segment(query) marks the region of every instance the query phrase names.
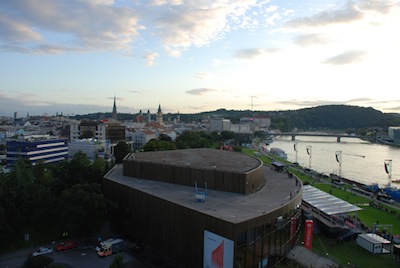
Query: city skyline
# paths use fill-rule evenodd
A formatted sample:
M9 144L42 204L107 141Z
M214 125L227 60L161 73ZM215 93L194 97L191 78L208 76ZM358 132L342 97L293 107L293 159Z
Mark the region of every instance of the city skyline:
M0 3L0 68L0 116L13 116L14 112L23 115L84 114L98 112L112 112L114 96L117 102L118 113L154 112L160 103L164 113L195 113L220 109L271 111L297 109L333 104L342 104L369 107L388 113L400 111L400 92L397 88L396 71L400 56L400 37L397 33L400 22L400 2L396 0L313 1L233 0L197 1L171 0L135 1L123 0L7 0Z

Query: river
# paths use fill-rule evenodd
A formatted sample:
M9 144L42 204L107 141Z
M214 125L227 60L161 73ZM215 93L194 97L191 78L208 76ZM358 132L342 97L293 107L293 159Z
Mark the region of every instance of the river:
M314 137L296 136L296 140L292 142L291 137L277 136L267 147L268 149L275 147L282 149L286 152L289 161L296 162L295 142L297 150L297 161L301 166L312 169L320 173L327 174L334 173L348 179L367 184L377 183L381 186L387 185L389 180L385 168L385 160L391 160L392 180L396 180L400 179L400 147L396 147L368 142L357 138L341 138L341 142L337 142L335 137ZM392 183L393 187L400 188L400 184ZM337 153L339 161L341 156L341 165L340 167L336 155Z

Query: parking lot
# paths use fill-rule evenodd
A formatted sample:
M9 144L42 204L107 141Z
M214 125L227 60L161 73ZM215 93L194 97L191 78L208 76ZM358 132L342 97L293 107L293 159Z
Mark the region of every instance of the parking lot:
M99 257L96 252L94 248L90 248L84 249L80 248L77 248L66 251L60 252L55 252L47 255L53 259L53 263L61 264L67 267L81 268L85 267L90 268L108 268L112 262L115 255L103 258ZM8 268L21 267L28 257L30 253L36 250L36 248L27 249L21 250L3 255L0 255L0 268ZM132 255L125 251L121 252L121 253L125 267L134 267L143 268L148 267L138 260ZM54 245L44 245L42 246L54 247Z

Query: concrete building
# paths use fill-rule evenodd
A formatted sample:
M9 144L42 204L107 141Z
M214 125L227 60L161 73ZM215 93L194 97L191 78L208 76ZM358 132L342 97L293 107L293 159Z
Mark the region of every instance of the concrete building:
M209 131L216 131L220 132L225 131L231 131L231 126L232 124L230 120L221 118L211 118L210 121L209 127Z
M80 139L94 139L98 141L107 149L108 145L117 143L120 141L125 141L125 126L117 121L97 121L83 120L79 123L70 123L70 140L72 141Z
M126 134L126 139L131 145L131 149L138 149L143 147L146 143L152 139L156 139L158 136L156 133L148 129L137 130L133 129L127 129Z
M133 153L125 158L123 164L117 165L105 176L103 184L104 194L111 204L107 214L114 227L135 241L143 242L185 267L271 267L284 257L299 237L301 226L300 211L302 183L294 177L267 167L257 158L234 152L212 149L188 149L168 151Z
M388 130L388 135L390 140L393 140L394 143L400 143L400 127L389 127Z
M75 140L68 143L68 158L71 159L76 153L81 152L85 154L89 160L95 160L98 155L98 152L103 148L101 143L95 140L91 139L83 139L79 140Z
M53 138L46 136L41 135L39 136L32 136L20 138L17 140L9 140L6 142L7 154L7 165L13 165L15 161L21 158L30 160L33 165L38 162L49 163L53 163L63 161L68 158L68 148L67 139L59 139Z

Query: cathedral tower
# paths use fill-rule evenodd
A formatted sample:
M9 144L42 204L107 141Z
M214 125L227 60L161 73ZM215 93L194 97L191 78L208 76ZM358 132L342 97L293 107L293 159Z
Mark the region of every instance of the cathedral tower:
M156 117L156 122L160 124L161 125L163 125L163 115L160 104L159 105Z
M112 114L112 118L116 120L118 120L117 110L116 105L116 98L114 95L114 101Z

